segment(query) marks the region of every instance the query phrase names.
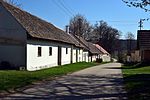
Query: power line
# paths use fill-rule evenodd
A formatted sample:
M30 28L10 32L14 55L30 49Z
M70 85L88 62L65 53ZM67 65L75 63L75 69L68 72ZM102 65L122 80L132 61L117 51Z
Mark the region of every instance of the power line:
M103 22L112 23L137 23L137 21L129 21L125 20L127 21L123 20L125 21L121 20L107 20L109 21L105 21ZM96 20L95 20L91 20L91 22L101 22Z
M65 5L61 0L59 0L59 4L69 13L73 16L74 15L71 10L67 7Z
M64 4L68 7L66 8L70 8L68 9L75 14L76 14L76 11L69 6L64 0L62 0L63 4Z
M59 3L54 0L51 0L54 4L66 14L70 17L73 15L69 13L63 8L63 7L58 4Z

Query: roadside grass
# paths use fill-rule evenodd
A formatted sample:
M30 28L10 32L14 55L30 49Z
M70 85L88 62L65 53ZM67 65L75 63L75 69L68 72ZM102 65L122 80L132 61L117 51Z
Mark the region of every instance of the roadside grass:
M32 72L26 71L7 70L0 70L0 91L5 91L3 90L7 91L11 89L12 90L31 84L34 82L43 80L44 79L49 79L54 78L58 76L64 75L70 73L86 68L91 67L99 64L97 63L90 63L83 62L79 63L71 64L55 67Z
M122 68L123 76L125 81L125 85L128 92L128 96L129 100L150 100L150 66L136 65L132 65L128 66L123 66Z

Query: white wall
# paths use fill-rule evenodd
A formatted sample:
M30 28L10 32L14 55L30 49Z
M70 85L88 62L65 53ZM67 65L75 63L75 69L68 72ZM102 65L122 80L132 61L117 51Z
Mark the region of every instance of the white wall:
M77 50L78 52L78 62L82 62L83 60L83 49L79 49Z
M72 63L71 62L71 45L66 44L62 44L55 42L44 42L38 41L28 40L27 47L27 70L31 71L38 70L51 67L58 66L58 46L61 46L61 65L68 64ZM40 57L38 57L38 47L42 47L42 56ZM52 47L52 54L50 57L49 54L49 47ZM66 54L66 48L68 48L68 54Z
M77 52L76 54L77 48L73 48L73 53L72 51L73 55L73 63L76 63L77 58L76 60L76 56Z
M92 58L92 62L96 61L97 56L95 55L93 55Z
M62 46L62 53L61 60L62 62L61 63L62 65L66 64L70 64L71 62L71 47L69 46ZM66 54L66 48L68 48L68 54Z
M107 54L103 54L102 56L101 54L101 58L103 62L110 62L111 61L111 57Z
M33 41L28 41L27 48L27 70L31 71L38 70L46 68L53 67L58 65L58 57L57 59L58 55L58 49L57 44L55 47L55 44L50 43L46 43L38 42L40 43ZM42 56L40 57L38 57L38 47L41 47L42 49ZM49 54L49 47L52 47L52 54L50 57Z
M89 55L88 51L83 51L83 61L88 62L89 62L88 59L88 55Z

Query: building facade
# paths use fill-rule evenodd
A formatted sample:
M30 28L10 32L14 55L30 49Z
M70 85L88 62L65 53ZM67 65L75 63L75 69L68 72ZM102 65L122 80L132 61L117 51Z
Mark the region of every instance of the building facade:
M140 52L141 60L143 62L150 62L150 30L140 30L139 29L137 38L138 44L138 48Z

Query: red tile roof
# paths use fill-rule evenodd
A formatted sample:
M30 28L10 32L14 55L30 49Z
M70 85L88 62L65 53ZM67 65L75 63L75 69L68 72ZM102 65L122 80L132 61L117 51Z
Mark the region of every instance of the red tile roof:
M98 44L92 44L95 45L103 54L107 54L110 55L103 47Z

